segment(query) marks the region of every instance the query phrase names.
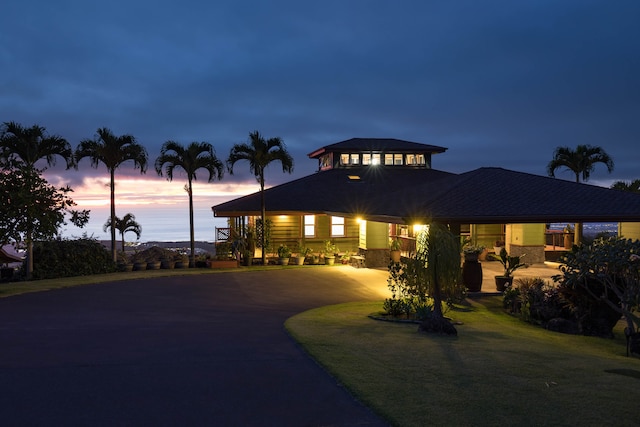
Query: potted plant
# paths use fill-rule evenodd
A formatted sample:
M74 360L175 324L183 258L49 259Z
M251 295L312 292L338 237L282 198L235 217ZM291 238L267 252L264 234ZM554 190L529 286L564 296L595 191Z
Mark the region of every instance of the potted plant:
M334 265L335 261L335 254L337 250L337 248L335 244L334 244L330 241L325 241L325 248L324 253L325 265Z
M291 251L289 247L285 244L282 244L278 247L277 252L279 259L279 263L282 265L288 265L289 261L289 259L291 256Z
M400 262L401 256L401 246L402 248L401 241L397 238L395 238L391 240L390 247L390 257L393 262L398 263Z
M470 292L479 292L481 291L483 276L481 263L478 260L479 256L484 250L483 246L472 245L464 247L463 251L464 255L464 260L462 268L462 276L464 284Z
M504 247L498 256L493 254L493 258L501 262L504 269L504 274L500 276L495 276L496 289L501 292L505 290L506 288L511 286L513 278L512 273L519 268L525 268L528 266L521 262L521 258L525 256L524 254L519 256L510 256Z
M173 269L175 266L175 262L173 259L166 256L165 256L160 259L161 264L161 268L164 269Z
M480 246L472 245L464 248L463 250L465 258L465 261L473 262L477 262L478 260L479 255L484 251L484 246Z
M297 265L304 265L304 262L307 256L311 254L311 249L307 247L303 247L305 248L300 249L297 256Z

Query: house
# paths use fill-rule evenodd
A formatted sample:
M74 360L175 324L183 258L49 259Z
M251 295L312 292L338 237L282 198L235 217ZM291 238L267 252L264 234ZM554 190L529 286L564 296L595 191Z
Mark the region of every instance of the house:
M310 247L315 251L321 251L326 240L334 242L341 252L357 253L364 256L368 267L386 266L389 261L389 238L400 238L406 253L414 247L416 235L423 226L433 221L446 223L458 234L469 236L475 244L491 247L496 240L505 240L509 252L516 255L526 253L529 263L545 261L545 224L561 222L619 222L626 225L624 237L639 238L640 228L632 222L640 222L640 195L494 167L485 167L459 174L432 169L432 156L445 152L447 148L394 139L354 138L323 147L310 153L309 157L318 161L318 171L311 175L265 190L266 212L271 225L272 248L284 243L290 246ZM230 228L240 229L247 224L255 224L260 215L260 193L255 193L211 207L215 217L228 217Z

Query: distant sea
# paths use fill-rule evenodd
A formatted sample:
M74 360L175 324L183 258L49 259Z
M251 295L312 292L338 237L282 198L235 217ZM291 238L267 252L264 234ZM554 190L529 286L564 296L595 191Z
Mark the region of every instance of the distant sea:
M583 236L591 238L597 237L596 236L601 233L606 233L612 236L617 235L618 227L618 223L612 222L608 222L604 223L583 223ZM566 227L567 223L552 223L549 228L552 230L562 230ZM575 227L573 223L570 223L571 227Z
M136 221L141 225L142 231L139 242L167 242L190 241L188 211L184 206L177 207L157 206L143 208L139 207L130 211L135 212ZM70 224L66 225L62 233L62 237L69 238L81 237L84 233L89 237L99 240L110 240L110 232L103 230L103 226L109 215L109 208L92 208L91 213L91 219L85 228L80 229ZM215 227L222 228L227 226L226 218L214 218L209 206L194 209L194 228L196 241L215 242ZM125 242L136 242L136 233L129 232L125 236ZM121 235L116 230L116 237L119 242Z

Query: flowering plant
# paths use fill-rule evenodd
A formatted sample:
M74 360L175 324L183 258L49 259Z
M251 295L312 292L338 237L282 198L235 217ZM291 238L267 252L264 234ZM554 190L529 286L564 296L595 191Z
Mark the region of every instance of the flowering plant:
M485 248L484 246L470 245L472 246L468 246L463 249L464 254L479 254L483 252Z

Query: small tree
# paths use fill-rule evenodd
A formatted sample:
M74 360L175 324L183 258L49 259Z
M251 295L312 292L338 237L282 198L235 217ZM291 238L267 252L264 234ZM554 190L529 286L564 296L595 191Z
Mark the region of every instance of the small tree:
M576 290L582 290L595 301L604 304L625 318L627 325L626 331L628 336L636 334L640 325L640 317L635 313L640 306L640 241L614 237L607 239L597 239L590 245L580 245L565 256L561 267L562 275L554 276L554 280L559 282L563 286Z
M464 296L464 286L461 279L460 253L461 249L459 238L449 231L446 226L436 223L432 223L427 230L418 235L415 256L401 263L391 263L389 268L390 274L388 284L393 295L392 299L385 301L385 310L398 312L422 311L420 330L450 334L457 334L455 327L444 317L442 305L444 301L450 303ZM433 300L432 313L427 313L429 308L429 300Z
M33 271L33 240L50 239L56 235L60 226L65 224L65 213L70 214L70 221L78 227L84 227L89 220L89 210L76 211L71 208L76 204L68 195L72 190L68 187L57 188L49 184L41 175L41 171L19 162L11 162L12 166L5 164L0 172L0 239L1 243L14 242L19 243L24 242L27 247L27 279L31 278Z
M122 252L125 253L125 232L132 232L136 234L137 241L139 240L141 235L142 229L139 223L135 219L135 215L128 213L121 219L115 215L115 228L120 232L121 236ZM111 218L108 218L103 227L103 230L106 232L111 226Z

